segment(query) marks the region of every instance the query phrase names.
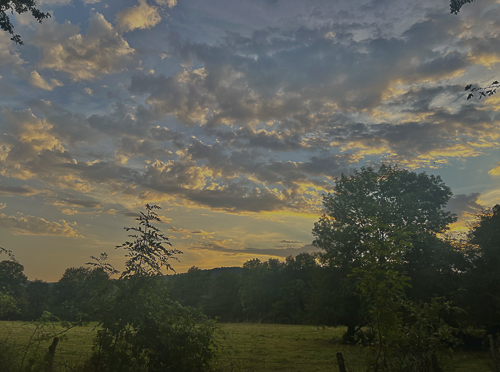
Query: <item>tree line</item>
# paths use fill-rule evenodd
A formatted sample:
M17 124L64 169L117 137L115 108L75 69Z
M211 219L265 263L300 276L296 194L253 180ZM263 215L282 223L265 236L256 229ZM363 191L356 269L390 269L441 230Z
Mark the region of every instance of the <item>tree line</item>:
M168 296L182 305L201 309L205 314L223 321L251 321L300 324L347 325L352 332L364 324L364 310L352 271L363 266L363 261L371 248L367 244L375 234L387 241L395 231L405 229L411 249L405 251L397 269L407 275L411 284L405 290L406 297L416 302L429 302L435 297L444 297L467 310L472 324L494 331L499 326L500 300L497 291L500 280L500 273L497 269L500 262L500 204L477 215L466 236L454 237L440 235L456 218L444 208L451 196L451 191L439 177L383 166L378 172L369 167L338 179L334 191L323 199L327 213L315 224L313 232L315 239L313 244L322 251L312 254L304 253L282 260L271 258L266 261L251 259L244 263L241 270L219 270L218 275L212 275L212 271L193 267L183 274L165 276L162 283ZM94 319L98 306L117 284L118 280L111 280L109 273L99 265L68 268L57 283L47 283L41 280L28 281L19 262L11 259L0 262L0 287L4 296L12 296L16 311L2 310L4 319L36 320L46 310L63 319ZM1 303L8 307L8 300Z

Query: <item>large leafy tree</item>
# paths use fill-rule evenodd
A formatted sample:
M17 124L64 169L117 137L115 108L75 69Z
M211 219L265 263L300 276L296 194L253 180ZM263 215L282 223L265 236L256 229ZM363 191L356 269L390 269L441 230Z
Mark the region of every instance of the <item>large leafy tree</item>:
M66 269L62 277L54 286L53 290L55 310L56 315L64 319L76 320L84 318L95 318L108 295L112 292L114 286L110 280L109 275L105 270L100 267L96 267L92 268L88 267L72 267Z
M50 307L51 299L51 289L49 283L37 279L28 283L26 291L28 305L25 313L24 318L29 320L38 319L43 315L44 311L49 311Z
M25 309L27 304L26 297L27 278L24 273L24 266L18 262L13 260L5 260L0 263L0 293L11 297L5 297L6 300L12 298L15 300L15 307L22 313ZM15 316L15 313L10 315Z
M399 254L402 258L401 265L411 277L423 276L422 271L431 271L434 276L441 273L440 261L435 260L443 251L436 234L446 231L448 224L455 221L456 217L444 208L451 197L451 189L437 176L417 173L391 166L383 165L377 170L368 166L354 171L352 175L342 175L336 182L332 193L325 196L323 201L326 212L315 225L313 231L315 238L313 244L323 250L322 259L335 273L337 280L332 293L340 299L349 298L350 307L338 303L337 309L345 309L345 314L338 314L337 319L349 320L349 332L353 333L356 325L362 325L361 305L351 297L355 286L351 277L352 270L361 266L365 256L370 253L370 245L366 242L377 241L388 241L395 238L395 234L404 231L409 242ZM434 291L427 288L415 291L432 297Z
M472 224L468 236L468 240L470 248L472 267L466 275L464 282L464 291L460 291L463 306L469 310L472 320L476 326L486 327L492 333L497 333L500 329L500 296L498 289L500 286L500 271L498 270L500 263L500 205L496 204L492 209L484 211L477 216L476 222Z
M36 6L36 2L33 0L0 0L0 29L7 32L12 35L11 40L19 44L23 44L22 40L20 35L14 33L14 27L9 17L8 13L12 14L16 13L20 14L30 12L33 17L40 23L46 18L50 17L50 14L45 12L40 11Z
M420 240L422 236L434 236L445 231L448 225L456 220L455 216L444 208L452 195L451 189L445 185L439 176L420 174L396 167L382 165L378 171L369 167L365 167L349 176L343 174L336 182L333 191L324 197L323 202L326 212L315 225L313 232L315 239L313 244L325 251L323 257L337 267L349 267L359 261L364 253L363 239L373 233L372 228L375 219L378 225L385 226L387 235L394 229L404 229Z

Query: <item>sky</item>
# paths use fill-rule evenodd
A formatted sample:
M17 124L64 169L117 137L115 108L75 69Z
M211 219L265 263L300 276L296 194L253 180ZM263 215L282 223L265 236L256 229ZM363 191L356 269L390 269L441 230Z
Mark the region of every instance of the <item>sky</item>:
M30 280L57 281L68 267L79 267L104 251L113 265L123 269L125 251L114 249L128 238L124 227L136 226L135 216L146 203L161 205L159 227L182 254L171 265L179 273L194 265L201 268L239 266L253 257L265 260L314 251L312 229L322 213L322 196L332 190L335 178L362 167L388 164L440 176L455 194L447 207L460 218L451 228L462 230L472 214L500 202L500 94L484 99L466 99L465 84L485 85L500 77L500 2L481 0L464 6L458 16L450 13L448 0L368 0L38 0L37 5L52 16L39 25L29 14L12 16L12 22L26 45L15 45L5 31L0 34L0 246L13 252Z

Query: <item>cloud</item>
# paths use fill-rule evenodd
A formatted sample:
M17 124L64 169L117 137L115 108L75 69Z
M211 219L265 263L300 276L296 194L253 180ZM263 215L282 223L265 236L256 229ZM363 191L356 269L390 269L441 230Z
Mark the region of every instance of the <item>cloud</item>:
M53 205L60 206L78 207L89 208L94 209L102 207L99 202L90 198L83 199L77 199L72 196L65 197L52 197L49 199L53 200Z
M497 166L489 171L488 173L494 176L499 176L500 174L500 161Z
M143 66L132 75L127 93L122 87L108 102L84 97L81 92L105 97L103 85L79 83L78 94L85 102L92 102L87 114L77 114L44 100L30 101L30 112L11 112L6 114L7 134L0 139L0 171L3 175L20 179L35 179L57 188L104 193L113 198L130 198L138 203L153 200L191 207L202 207L234 213L286 212L297 213L317 213L321 208L321 195L330 190L334 178L363 162L395 162L408 167L437 167L450 159L478 156L499 145L495 122L489 107L459 99L464 87L456 80L472 62L467 47L472 42L464 33L466 29L456 18L432 14L389 31L377 23L369 24L353 21L351 15L341 23L333 23L327 13L311 13L310 19L280 27L259 29L252 33L229 33L217 41L189 41L172 31L168 36L169 62L183 62L174 69ZM44 22L34 39L44 53L35 77L42 67L67 72L74 81L91 80L139 65L139 55L100 13L91 15L86 33L70 23L60 24ZM116 17L116 29L123 31L152 27L160 21L159 9L172 3L157 1L158 8L141 0L136 6L122 10ZM86 200L76 194L67 200ZM261 9L275 9L261 4ZM154 70L171 74L155 74Z
M209 243L206 243L196 248L200 249L204 249L208 250L234 254L241 255L239 254L252 255L254 256L259 255L282 257L296 256L302 253L312 253L318 251L317 247L315 247L309 244L303 246L299 248L253 248L233 249L220 244L217 242L213 242Z
M59 6L71 4L72 0L39 0L39 4L42 5L42 4L53 5L57 5ZM85 0L84 1L85 3Z
M491 134L494 124L489 113L472 104L456 103L463 86L450 84L450 79L463 75L470 62L461 40L453 35L460 35L464 27L460 21L437 13L407 26L398 34L383 33L381 29L360 39L354 36L356 32L366 31L366 24L353 23L320 23L313 26L282 29L278 28L259 30L248 36L232 33L216 44L188 42L172 31L169 35L170 48L185 66L197 65L202 67L194 69L188 68L171 76L138 73L131 78L130 93L147 96L146 101L152 113L172 116L188 127L200 127L206 135L217 139L224 148L252 148L268 151L308 151L341 152L358 160L374 155L412 167L437 164L453 157L479 156L486 148L498 146Z
M56 87L62 86L63 85L59 80L55 79L51 79L50 83L45 80L37 71L32 71L29 78L29 82L32 86L51 91Z
M148 5L146 0L139 0L139 5L137 6L126 8L118 13L116 15L116 22L119 29L125 32L128 32L137 29L145 29L154 27L161 21L161 17L156 8Z
M176 233L188 234L201 235L210 235L214 233L212 232L208 232L201 230L194 230L179 228L173 226L168 230Z
M11 196L15 195L30 196L35 195L39 193L39 191L32 188L26 185L20 186L7 186L0 184L0 195L5 196Z
M176 6L177 4L177 0L155 0L156 3L161 6L169 6L167 7L172 8Z
M450 211L456 214L460 217L464 216L468 214L475 214L481 212L484 207L478 203L478 201L481 195L480 193L472 193L470 194L461 194L453 196L450 200L446 208Z
M67 165L77 162L67 149L65 138L57 133L55 125L48 121L37 117L29 110L14 111L9 109L4 109L2 113L4 136L0 136L0 175L23 180L35 179L46 183L52 187L70 188L89 191L89 186L83 182L75 172L71 173Z
M51 222L39 217L19 215L20 216L8 216L2 213L0 216L0 227L7 228L15 235L41 235L62 236L76 238L81 238L82 236L78 234L75 228L77 223L69 223L64 220L60 220L59 222Z
M452 40L448 33L459 25L437 16L433 19L414 25L399 38L369 38L359 41L343 29L345 25L334 25L312 29L299 28L290 30L270 29L255 32L250 38L233 33L219 44L211 45L184 42L173 32L169 36L171 47L186 64L201 63L203 68L192 71L186 71L169 78L146 76L132 79L131 92L150 93L147 102L156 109L175 116L186 123L191 123L195 120L213 125L225 125L256 121L283 121L282 127L288 128L300 118L303 128L314 126L325 117L339 109L349 111L374 107L382 102L384 94L395 81L417 82L442 79L463 72L466 65L466 55L457 51L451 53L435 51L433 47ZM420 39L431 34L436 35L429 44L423 45ZM324 37L330 33L337 35L332 39ZM197 112L194 117L186 113Z
M15 43L12 42L9 37L7 32L0 32L0 66L10 65L11 64L16 65L20 65L24 63L23 59L21 58L18 50Z
M130 47L126 40L115 31L110 23L100 13L96 13L90 17L87 34L82 35L78 26L69 23L59 24L48 21L39 26L37 34L31 39L30 43L42 49L43 58L38 64L38 69L52 69L68 73L73 81L86 80L92 80L102 75L119 72L138 65L138 60L134 49Z

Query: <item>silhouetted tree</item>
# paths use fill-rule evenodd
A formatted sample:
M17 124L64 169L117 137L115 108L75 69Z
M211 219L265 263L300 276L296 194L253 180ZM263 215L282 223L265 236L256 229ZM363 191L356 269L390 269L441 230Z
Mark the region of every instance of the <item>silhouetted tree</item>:
M461 305L468 309L474 325L487 328L493 333L500 332L500 294L498 290L500 287L500 272L498 268L500 267L500 205L496 205L491 209L479 214L475 223L473 223L468 234L468 238L470 246L470 255L472 263L472 268L465 276L463 283L463 290L459 292L461 296Z
M65 270L64 274L59 281L55 284L53 289L54 305L54 314L64 319L75 320L88 318L95 319L108 294L113 291L114 286L110 279L108 274L101 268L80 267L76 268L72 267Z
M49 283L37 279L28 283L26 291L27 303L26 312L23 317L28 320L32 320L40 318L44 312L50 310L51 300L52 295L51 290Z
M21 312L25 311L25 308L27 304L26 297L26 287L28 282L25 274L24 276L24 266L17 261L5 260L0 263L0 291L11 296L15 299L17 309Z
M445 185L441 178L423 173L419 174L395 167L382 165L378 171L368 167L357 170L350 176L343 175L336 181L333 192L324 197L323 203L327 213L320 218L313 230L314 240L312 244L324 250L321 258L335 273L338 280L332 290L340 299L345 298L350 305L338 307L345 310L345 314L338 314L338 319L349 320L348 332L353 333L356 326L362 325L362 316L355 320L354 316L362 314L361 309L355 309L360 303L352 298L354 291L354 278L348 276L354 269L359 267L369 248L365 243L374 238L375 233L386 239L390 238L394 232L403 230L409 235L410 247L403 252L402 269L406 270L410 277L416 277L433 265L439 250L437 234L445 231L450 223L455 221L457 217L444 209L452 194L450 188ZM381 228L374 232L375 225Z

